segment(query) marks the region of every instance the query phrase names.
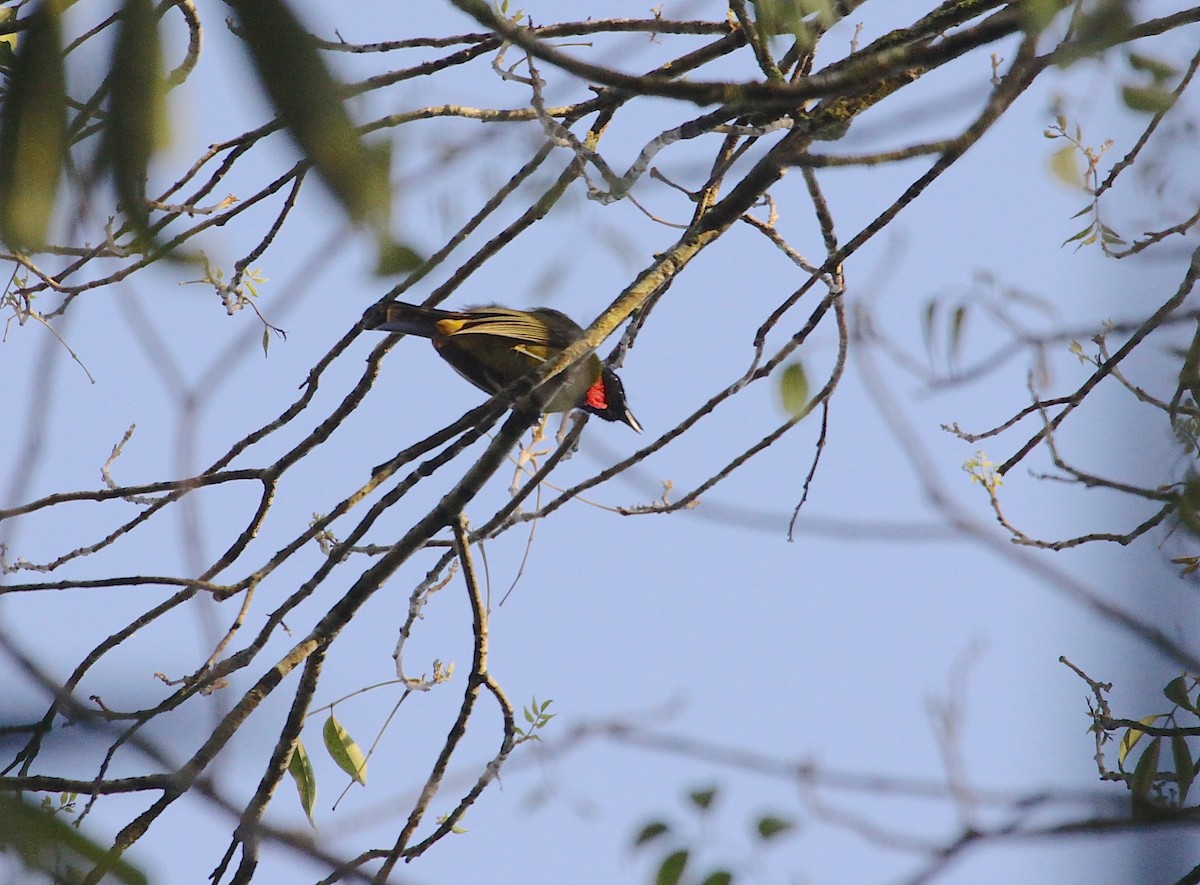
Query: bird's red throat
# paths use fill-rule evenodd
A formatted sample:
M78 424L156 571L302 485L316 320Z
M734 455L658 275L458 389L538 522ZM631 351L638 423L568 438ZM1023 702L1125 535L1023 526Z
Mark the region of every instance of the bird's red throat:
M607 409L609 404L607 400L606 391L603 383L603 379L598 379L588 390L585 396L585 401L588 406L602 411Z

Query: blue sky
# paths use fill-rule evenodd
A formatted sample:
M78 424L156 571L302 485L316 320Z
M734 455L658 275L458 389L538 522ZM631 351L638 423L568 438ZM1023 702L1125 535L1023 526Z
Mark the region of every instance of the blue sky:
M647 819L670 818L703 854L702 868L732 862L747 882L902 882L928 862L922 852L880 844L867 827L918 843L946 841L961 822L954 801L894 795L889 785L948 783L933 709L950 703L959 718L953 761L972 793L1009 796L1050 789L1121 801L1125 789L1097 781L1082 682L1057 661L1064 654L1097 679L1117 682L1113 702L1132 718L1157 711L1158 689L1178 671L1011 558L946 527L872 397L860 347L832 404L828 442L793 542L785 534L818 438L815 414L683 514L627 516L575 501L529 531L513 530L486 546L493 601L519 583L490 621L491 669L515 705L554 700L543 743L522 745L455 835L400 872L400 881L474 883L646 881L653 851L630 852L632 836ZM97 470L130 423L138 428L113 471L126 484L193 474L291 402L308 369L393 282L371 276L371 244L344 226L329 198L310 186L288 227L261 261L260 311L288 332L263 355L253 312L228 316L192 268L171 266L83 296L57 325L96 383L36 324L10 329L3 349L16 442L46 419L33 472L19 479L24 448L9 450L0 489L26 481L23 498L98 485ZM1003 333L984 307L1006 303L1031 329L1085 329L1151 311L1178 285L1178 265L1061 248L1086 198L1052 178L1045 130L1059 104L1095 143L1111 137L1120 156L1144 122L1118 109L1113 60L1044 77L964 159L846 265L847 306L922 359L921 309L932 298L971 303L963 359L989 352ZM580 451L552 476L563 487L653 441L746 368L754 327L804 276L748 226L697 259L676 282L627 357L621 374L645 435L592 420ZM344 781L319 749L319 716L304 731L318 768L318 835L345 856L394 840L455 714L470 655L470 618L459 577L432 598L405 655L412 672L455 661L452 682L406 700L370 762L370 781L330 808ZM588 203L577 185L544 223L469 278L448 304L550 305L590 322L677 233L629 205ZM477 404L481 397L415 338L391 350L369 396L323 447L289 474L248 560L256 564L367 478L371 467ZM429 253L535 150L538 126L445 121L395 131L396 234ZM939 488L992 538L1005 538L962 465L978 449L945 433L943 423L981 431L1027 403L1025 353L977 383L931 392L872 347L869 352ZM678 498L784 419L770 384L758 384L671 447L587 496L607 508L651 503L670 481ZM1125 861L1140 843L1159 864L1154 882L1176 879L1195 862L1168 850L1179 836L1010 844L966 853L938 882L1130 882ZM96 642L162 597L161 588L18 594L0 601L5 629L60 677ZM218 556L256 503L257 489L217 489L68 573L189 573ZM202 146L259 124L267 111L215 10L208 10L205 56L193 80L172 97L174 141L162 180ZM1195 594L1171 571L1160 536L1132 550L1096 547L1041 557L1098 595L1154 619L1194 646ZM144 706L163 691L152 674L185 675L205 657L238 604L199 600L138 636L85 686L115 708ZM862 119L830 152L881 150L954 133L976 114L988 90L989 60L977 54L948 67ZM1104 393L1059 439L1068 456L1095 472L1152 484L1177 475L1178 454L1126 394ZM332 646L317 705L394 676L391 654L410 592L441 551L407 562ZM1007 516L1034 534L1130 529L1151 510L1108 495L1040 481L1018 468L1001 489ZM130 856L163 883L200 882L224 851L231 822L197 798L172 809ZM353 42L478 30L452 9L321 3L305 11L314 30ZM529 96L478 63L443 77L412 80L353 105L360 119L444 102L517 108ZM843 240L865 225L927 167L921 158L898 166L818 172ZM36 562L88 542L134 512L79 504L67 516L31 518L7 538L11 551ZM296 680L294 673L212 770L216 783L244 801L256 785ZM366 333L328 370L308 421L255 448L234 466L265 465L345 395L379 338ZM815 768L819 789L611 736L616 729ZM654 135L697 112L660 100L619 116L600 151L621 170ZM449 811L500 741L494 706L485 698L429 817ZM240 675L151 735L180 760L250 681ZM776 189L781 232L811 258L822 248L797 170ZM827 59L838 56L860 19L866 42L929 6L908 1L865 6L826 38ZM399 695L393 686L339 702L337 716L364 746L373 740ZM453 466L407 497L370 532L369 543L388 544L451 485ZM313 544L257 590L252 627L321 562ZM603 43L596 58L633 72L682 44L632 35ZM231 189L241 197L292 163L291 149L279 137L259 148ZM230 268L267 216L256 212L239 228L214 232L202 245L214 265ZM301 636L364 567L361 555L287 620ZM674 181L699 182L713 144L702 139L665 153L660 166ZM148 804L144 796L104 799L88 820L94 834L111 834ZM655 215L686 222L690 206L677 192L646 178L633 193ZM1072 390L1087 374L1063 343L1047 351L1047 391ZM798 831L756 857L749 825L765 812L799 821ZM799 351L814 388L823 382L836 350L830 326ZM323 871L268 848L266 881L315 881ZM1131 182L1113 195L1117 216L1150 214L1151 187ZM407 298L420 301L498 227L491 223ZM523 3L535 23L595 14L584 3ZM304 816L285 782L266 820L304 831ZM468 513L477 525L502 501L511 475L503 470ZM1130 368L1148 386L1168 385L1172 367L1147 353ZM700 823L681 797L709 785L720 790L716 808ZM719 17L719 4L668 4L665 16ZM1002 462L1037 426L982 447ZM579 100L585 85L554 78L546 100ZM45 702L17 692L6 714L37 717ZM251 672L256 675L294 640L279 636ZM377 61L336 57L349 80ZM992 826L1006 817L983 802L971 812ZM646 15L637 4L609 3L605 15ZM779 330L780 342L808 316L803 304ZM1034 296L1041 307L1013 305L1008 289ZM879 775L886 787L861 788L860 775ZM555 175L570 158L560 150L547 165ZM528 188L501 221L530 203Z

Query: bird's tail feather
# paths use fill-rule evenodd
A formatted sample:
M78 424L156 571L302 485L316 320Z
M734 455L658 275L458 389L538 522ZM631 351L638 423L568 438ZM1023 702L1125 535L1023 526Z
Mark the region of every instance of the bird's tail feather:
M366 328L390 332L408 334L429 338L437 334L436 322L450 316L449 312L401 302L393 302L373 305L364 313L364 323Z

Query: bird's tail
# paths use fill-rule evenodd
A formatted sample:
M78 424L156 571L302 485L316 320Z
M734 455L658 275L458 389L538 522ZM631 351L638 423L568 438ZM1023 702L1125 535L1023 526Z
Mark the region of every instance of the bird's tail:
M436 323L451 316L450 312L401 302L372 305L364 314L365 328L391 332L409 334L430 338L437 334Z

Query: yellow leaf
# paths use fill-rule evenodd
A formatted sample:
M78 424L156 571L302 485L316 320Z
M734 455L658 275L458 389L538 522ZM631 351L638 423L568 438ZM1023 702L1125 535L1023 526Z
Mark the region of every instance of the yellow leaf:
M1050 169L1054 176L1066 185L1075 188L1083 188L1083 182L1077 157L1077 149L1073 146L1069 145L1059 149L1052 154L1050 160Z
M18 249L35 249L46 242L57 192L65 146L66 97L58 4L52 0L40 3L26 21L26 28L8 78L8 87L0 119L0 233L8 244Z
M1128 755L1140 740L1145 733L1133 728L1129 728L1126 732L1121 741L1119 746L1118 757L1118 763L1121 767ZM1144 717L1137 721L1145 725L1153 725L1162 714L1155 714Z
M366 782L366 760L361 750L345 729L331 713L323 728L323 737L327 751L340 769L364 786Z
M808 408L809 386L803 366L797 361L785 367L780 377L779 386L779 393L782 405L785 411L796 417L804 416Z

